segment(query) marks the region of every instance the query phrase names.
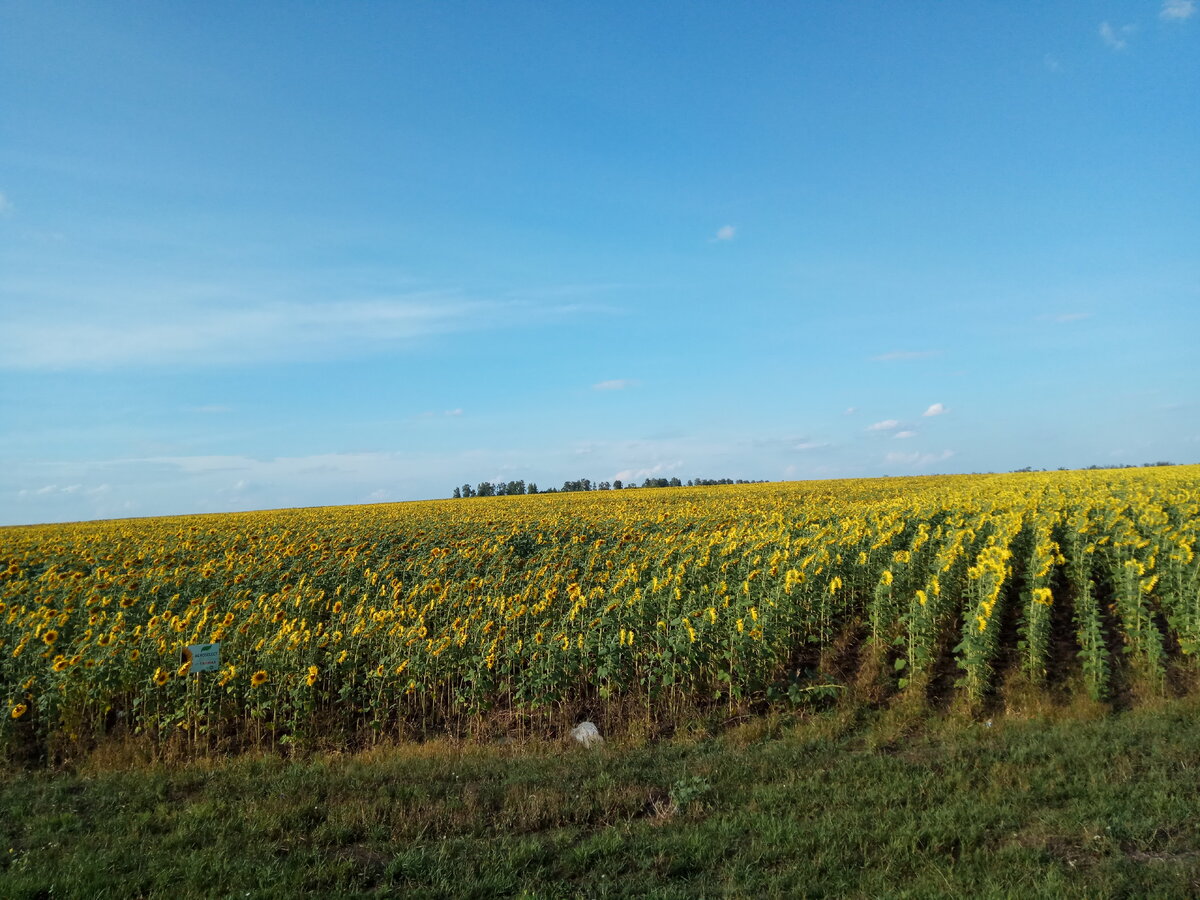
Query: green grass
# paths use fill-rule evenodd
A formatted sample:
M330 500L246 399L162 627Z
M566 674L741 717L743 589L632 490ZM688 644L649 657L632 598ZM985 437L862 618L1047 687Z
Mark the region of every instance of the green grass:
M5 897L101 897L646 896L845 896L1188 897L1200 894L1200 702L1194 696L1109 715L995 719L991 725L949 717L849 707L800 721L767 716L714 736L683 736L653 744L617 740L591 751L548 742L501 745L430 743L300 759L254 756L173 764L136 763L132 755L98 755L69 772L8 771L0 775L0 893Z

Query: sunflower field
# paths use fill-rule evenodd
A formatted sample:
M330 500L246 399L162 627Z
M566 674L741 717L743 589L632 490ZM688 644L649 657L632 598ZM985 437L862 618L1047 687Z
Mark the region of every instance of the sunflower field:
M116 730L162 739L284 741L367 733L413 733L502 712L518 718L566 704L662 720L697 705L741 710L850 685L868 669L893 692L980 704L1008 677L1053 691L1067 686L1101 700L1130 688L1159 693L1193 681L1200 647L1200 465L1126 470L855 480L573 493L0 528L0 746L88 739ZM220 644L218 670L194 674L181 651L194 644Z

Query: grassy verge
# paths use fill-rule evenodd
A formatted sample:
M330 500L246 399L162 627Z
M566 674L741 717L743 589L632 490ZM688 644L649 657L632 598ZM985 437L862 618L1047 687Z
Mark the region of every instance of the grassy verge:
M352 756L321 755L305 759L251 756L167 766L102 755L68 773L10 771L0 774L0 883L4 897L559 896L1129 896L1190 897L1200 890L1200 704L1190 697L1107 716L1024 719L1011 716L986 723L848 708L799 722L766 717L715 736L678 737L655 745L616 741L591 751L551 743L400 746Z

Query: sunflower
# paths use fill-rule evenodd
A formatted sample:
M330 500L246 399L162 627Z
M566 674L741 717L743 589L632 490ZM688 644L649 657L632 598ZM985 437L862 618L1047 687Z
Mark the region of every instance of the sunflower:
M180 665L177 671L177 676L182 677L186 676L189 672L191 667L191 660L189 659Z
M18 703L11 709L11 718L16 719L20 718L26 713L28 708L26 704L22 703Z
M57 640L59 636L58 630L50 629L45 632L42 637L43 642L48 646L52 646Z
M53 665L53 671L60 672L67 668L68 662L64 656L60 655L55 658Z
M268 674L263 670L259 670L252 675L251 680L252 686L257 687L265 684L268 680Z
M156 669L153 680L156 685L160 687L165 685L170 680L170 674L160 667Z
M313 672L310 672L305 679L307 686L312 687L317 680L317 674Z

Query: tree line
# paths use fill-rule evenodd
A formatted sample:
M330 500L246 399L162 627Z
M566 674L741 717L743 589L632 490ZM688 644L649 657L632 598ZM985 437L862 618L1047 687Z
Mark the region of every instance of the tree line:
M1094 464L1084 467L1083 471L1118 469L1132 469L1140 467L1134 464L1115 464L1107 465ZM1156 467L1166 467L1178 465L1169 461L1144 462L1139 466L1143 468ZM1028 466L1010 471L1014 473L1023 473L1044 472L1049 470ZM1069 467L1059 467L1057 471L1070 471Z
M646 477L640 485L633 482L626 483L620 479L595 482L587 478L564 481L561 488L552 487L540 490L535 482L516 480L505 482L481 482L474 486L468 483L453 488L452 499L549 493L620 490L642 488L691 487L761 483L765 480L754 480L723 478L716 479L694 478L684 482L678 477Z

